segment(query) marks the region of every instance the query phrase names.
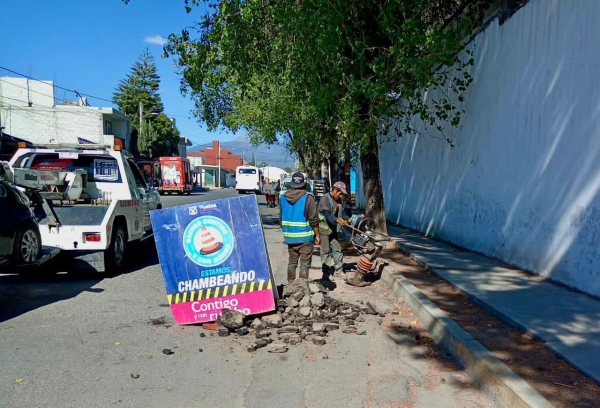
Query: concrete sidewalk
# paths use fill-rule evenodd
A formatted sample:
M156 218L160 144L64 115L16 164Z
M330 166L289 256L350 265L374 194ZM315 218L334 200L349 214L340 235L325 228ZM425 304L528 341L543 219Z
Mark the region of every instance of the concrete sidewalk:
M528 274L502 262L426 237L421 234L396 226L388 225L388 233L396 242L397 247L418 262L449 282L478 304L525 331L533 333L548 344L546 345L567 361L600 384L600 300L584 294L553 283L538 276Z

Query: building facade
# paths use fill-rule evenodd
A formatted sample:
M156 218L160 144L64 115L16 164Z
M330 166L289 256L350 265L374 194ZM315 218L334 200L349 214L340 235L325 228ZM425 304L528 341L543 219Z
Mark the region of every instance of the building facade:
M230 150L224 149L220 149L220 141L212 141L213 146L209 148L202 148L200 152L201 156L204 160L204 165L210 165L219 166L219 153L220 155L220 165L222 169L225 169L235 171L236 167L242 165L243 161L241 156L232 154Z
M191 146L193 145L191 141L186 137L185 136L181 136L178 143L178 155L181 157L186 158L187 156L187 147Z
M54 96L53 85L52 81L33 81L23 78L0 77L0 126L4 127L3 131L13 136L35 144L56 144L60 143L81 144L121 145L129 151L131 147L131 125L128 117L116 109L87 106L87 102L83 98L79 103L64 101L60 105Z

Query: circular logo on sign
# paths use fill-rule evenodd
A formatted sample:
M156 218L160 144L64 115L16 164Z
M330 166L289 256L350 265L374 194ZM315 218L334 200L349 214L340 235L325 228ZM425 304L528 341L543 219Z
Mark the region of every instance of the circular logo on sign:
M231 230L227 223L217 217L209 216L203 216L193 220L186 228L183 234L183 247L188 257L195 263L204 267L213 267L219 265L229 258L232 252L234 244L234 238Z

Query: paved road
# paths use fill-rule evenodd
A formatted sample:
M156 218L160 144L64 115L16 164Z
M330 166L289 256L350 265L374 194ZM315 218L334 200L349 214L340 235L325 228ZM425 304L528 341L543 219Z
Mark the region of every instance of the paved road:
M0 406L5 407L193 407L204 406L227 407L336 407L420 406L427 407L490 406L489 400L470 384L463 372L450 362L438 362L426 356L430 349L417 346L409 334L399 329L392 333L381 329L374 316L365 323L368 332L366 336L334 334L323 347L302 344L281 355L265 353L263 349L251 354L245 350L247 339L234 336L222 338L197 326L176 326L172 324L155 249L151 243L136 248L133 262L125 272L115 277L64 272L58 263L32 276L0 275ZM278 210L265 208L264 197L259 197L266 237L276 281L285 279L285 247L275 219ZM163 203L168 206L238 195L234 190L212 190L201 194L163 197ZM383 288L376 285L363 292L350 290L343 283L334 293L338 296L357 299L381 296ZM398 317L407 326L412 318L409 312ZM167 347L175 353L167 356L161 352Z

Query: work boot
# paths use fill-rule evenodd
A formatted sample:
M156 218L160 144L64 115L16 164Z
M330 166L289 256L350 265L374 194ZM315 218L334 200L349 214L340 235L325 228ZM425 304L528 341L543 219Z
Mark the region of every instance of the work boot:
M323 265L322 271L323 275L322 276L321 281L333 281L333 279L330 279L333 277L334 273L334 272L332 268L325 265Z

